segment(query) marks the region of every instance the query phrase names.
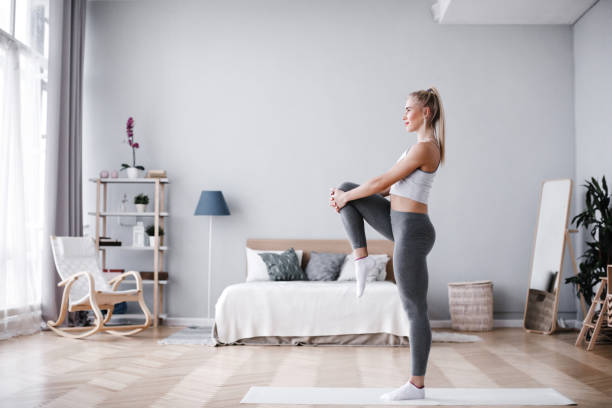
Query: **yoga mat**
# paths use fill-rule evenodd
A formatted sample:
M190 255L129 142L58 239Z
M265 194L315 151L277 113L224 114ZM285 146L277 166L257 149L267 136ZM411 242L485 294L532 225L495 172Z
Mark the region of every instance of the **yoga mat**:
M348 388L336 387L332 388L320 387L272 387L252 386L240 402L245 403L293 404L386 405L578 405L573 401L552 388L426 388L425 399L418 400L388 401L381 400L379 396L395 388Z

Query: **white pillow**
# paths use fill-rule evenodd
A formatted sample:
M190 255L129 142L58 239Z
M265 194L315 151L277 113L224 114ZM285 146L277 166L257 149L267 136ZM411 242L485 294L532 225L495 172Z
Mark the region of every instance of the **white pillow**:
M269 281L270 279L266 265L263 260L258 254L261 253L274 253L279 254L285 252L285 250L256 250L246 247L247 265L247 282L252 281ZM298 261L301 268L302 260L303 250L296 250L294 249L298 258Z
M376 262L372 269L368 273L366 280L367 282L378 281L382 281L386 280L386 266L390 258L387 254L369 254ZM356 280L354 264L354 255L351 253L346 257L341 269L340 275L337 280L340 281L352 281Z

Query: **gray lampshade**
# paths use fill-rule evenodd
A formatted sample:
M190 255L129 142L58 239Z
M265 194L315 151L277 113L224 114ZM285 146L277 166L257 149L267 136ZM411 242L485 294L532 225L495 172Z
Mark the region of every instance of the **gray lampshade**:
M202 191L194 215L230 215L230 212L222 193L223 192L216 190L218 191Z

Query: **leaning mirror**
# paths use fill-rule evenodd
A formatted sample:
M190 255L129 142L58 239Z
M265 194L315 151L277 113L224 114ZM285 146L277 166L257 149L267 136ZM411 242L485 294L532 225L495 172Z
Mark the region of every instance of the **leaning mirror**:
M555 331L557 316L560 285L569 213L572 185L572 179L557 179L553 180L545 180L541 185L538 216L535 233L530 274L523 323L523 327L528 331L549 334Z

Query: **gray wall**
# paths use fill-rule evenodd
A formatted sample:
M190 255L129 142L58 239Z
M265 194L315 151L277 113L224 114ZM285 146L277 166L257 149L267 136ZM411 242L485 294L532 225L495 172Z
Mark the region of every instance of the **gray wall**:
M132 157L124 141L126 118L135 117L135 140L142 144L137 159L148 168L166 168L171 180L168 199L171 215L168 226L169 268L173 281L166 298L170 316L206 317L208 251L208 218L192 216L201 189L222 190L233 215L213 220L213 305L225 286L245 280L245 242L247 238L345 238L339 215L328 206L329 188L347 180L361 183L388 170L417 135L405 133L401 117L407 93L434 85L440 89L447 114L447 161L438 174L430 199L429 213L437 233L436 245L428 257L430 319L449 319L447 282L489 279L494 281L495 319L522 318L531 262L540 188L544 179L574 177L574 118L572 28L568 26L454 26L434 23L427 2L395 0L235 1L98 1L89 3L85 78L84 177L93 177L102 169L117 168ZM564 286L559 310L573 318L576 305L571 288ZM131 260L112 259L112 265L148 269L151 264L144 255ZM92 182L84 187L84 208L93 209L95 193ZM111 209L119 204L118 188L110 192ZM129 231L114 226L111 234L127 239ZM368 238L383 238L367 226ZM565 275L572 274L566 254Z
M573 26L575 79L575 133L576 167L575 180L577 185L577 207L579 213L584 210L586 188L582 186L593 177L600 181L605 176L610 191L612 191L612 133L610 125L612 114L612 80L611 76L612 70L612 0L601 0ZM578 253L582 254L586 249L585 241L592 241L591 237L581 226L581 236Z

